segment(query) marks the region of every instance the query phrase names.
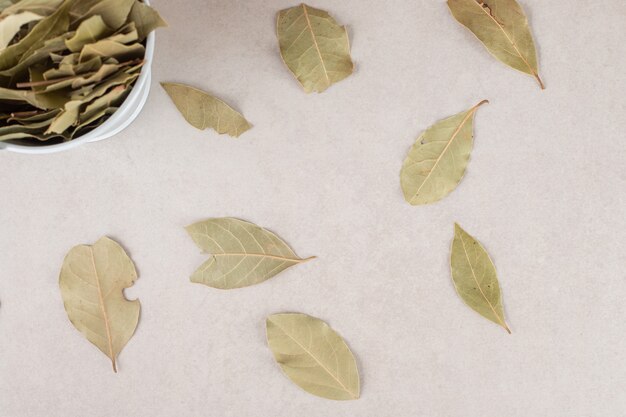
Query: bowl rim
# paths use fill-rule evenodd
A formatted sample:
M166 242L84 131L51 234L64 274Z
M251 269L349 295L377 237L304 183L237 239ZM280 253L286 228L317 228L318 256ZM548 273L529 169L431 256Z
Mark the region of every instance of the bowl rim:
M104 123L93 130L87 133L69 141L52 145L30 146L11 143L0 142L0 151L6 151L27 154L47 154L72 149L85 143L93 142L107 138L120 131L114 128L114 134L106 134L113 123L118 123L121 119L134 118L138 113L129 107L139 102L140 108L147 98L146 92L142 90L146 87L149 91L150 86L143 87L146 82L150 84L151 80L150 74L155 45L155 32L154 30L148 34L146 41L146 46L144 58L144 63L139 76L129 94L124 100L118 109ZM149 0L144 0L145 4L150 5Z

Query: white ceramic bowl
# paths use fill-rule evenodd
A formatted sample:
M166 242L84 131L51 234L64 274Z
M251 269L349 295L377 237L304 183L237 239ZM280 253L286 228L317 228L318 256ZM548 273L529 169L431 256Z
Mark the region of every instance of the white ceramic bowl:
M148 97L151 83L151 65L154 51L155 39L155 31L151 31L146 40L146 48L144 62L141 72L129 94L115 113L108 118L102 125L91 131L70 141L52 145L21 145L10 143L0 142L0 151L7 151L28 154L46 154L58 152L74 148L82 144L106 139L113 136L121 131L131 124L138 115L143 107ZM144 0L145 4L149 4L149 0Z

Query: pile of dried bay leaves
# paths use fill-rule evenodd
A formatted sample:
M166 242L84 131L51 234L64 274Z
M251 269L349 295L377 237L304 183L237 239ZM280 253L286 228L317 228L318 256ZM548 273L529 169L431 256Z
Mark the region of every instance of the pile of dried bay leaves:
M144 61L146 36L153 30L166 24L156 11L149 6L137 0L0 0L0 141L13 141L30 144L48 144L71 140L92 130L107 120L117 109L131 90L140 73Z

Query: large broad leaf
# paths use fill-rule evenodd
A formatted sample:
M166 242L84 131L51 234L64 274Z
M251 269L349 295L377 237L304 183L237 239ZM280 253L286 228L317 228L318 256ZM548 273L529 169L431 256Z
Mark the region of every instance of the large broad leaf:
M304 314L292 313L271 315L267 319L266 324L268 344L273 353L276 360L286 375L296 384L309 393L322 397L335 400L351 400L359 398L360 392L360 384L358 370L354 356L345 342L337 333L324 322L319 319Z
M510 333L510 330L505 322L504 313L502 305L500 289L495 267L488 254L481 244L474 238L462 229L459 225L455 223L455 233L451 251L451 274L457 292L467 305L486 318L498 324Z
M249 122L238 112L221 100L198 89L186 85L173 83L161 83L161 84L187 122L198 129L203 130L210 127L221 134L225 133L233 137L237 137L251 128Z
M520 71L535 77L543 90L544 86L538 74L538 67L535 47L526 16L516 0L448 0L448 5L454 17L465 26L481 41L494 57L509 66Z
M140 310L139 300L130 301L126 299L123 292L125 288L132 286L137 277L133 263L121 246L111 239L103 237L92 246L82 245L72 248L64 260L59 280L60 289L66 311L71 322L85 337L111 359L113 370L117 372L116 357L132 336L137 326Z
M421 205L435 202L443 198L456 188L465 173L473 143L473 117L477 108L488 101L484 100L468 110L438 122L425 131L415 142L403 164L401 172L401 185L406 201L413 205Z
M190 225L186 229L196 244L207 253L211 254L210 258L194 272L191 278L192 282L201 283L215 288L224 289L238 288L257 284L270 278L290 267L307 261L313 258L303 259L298 257L288 245L277 236L271 232L254 224L233 218L213 218Z
M341 26L325 11L302 4L301 5L280 11L277 18L277 34L282 58L287 66L301 84L307 94L313 91L320 92L325 90L331 85L349 76L353 71L354 66L350 56L350 48L348 35L345 27Z

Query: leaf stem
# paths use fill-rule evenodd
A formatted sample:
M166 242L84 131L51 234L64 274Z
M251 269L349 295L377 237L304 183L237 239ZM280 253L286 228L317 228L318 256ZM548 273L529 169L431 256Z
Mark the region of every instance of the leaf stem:
M545 86L542 81L538 74L537 73L533 73L534 76L538 82L542 90L545 90Z
M318 257L316 256L312 256L301 260L300 263L304 263L315 259Z
M481 101L473 107L472 108L471 110L474 111L479 107L484 104L488 104L489 102L489 101L485 99Z

